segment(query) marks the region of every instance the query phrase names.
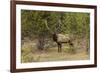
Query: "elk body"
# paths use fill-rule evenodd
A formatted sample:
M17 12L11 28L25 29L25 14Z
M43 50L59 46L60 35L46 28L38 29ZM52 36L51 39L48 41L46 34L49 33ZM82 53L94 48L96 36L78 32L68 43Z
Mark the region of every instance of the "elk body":
M73 46L73 44L70 37L69 38L68 34L58 34L54 33L53 36L53 41L55 41L57 43L58 47L58 52L61 52L62 50L62 44L65 43L69 43L70 46Z
M71 38L71 36L70 38L68 34L61 34L51 31L47 24L47 21L45 21L46 27L51 33L53 40L53 41L57 43L58 48L58 52L61 52L62 50L62 44L65 43L69 43L70 46L74 46L73 45Z

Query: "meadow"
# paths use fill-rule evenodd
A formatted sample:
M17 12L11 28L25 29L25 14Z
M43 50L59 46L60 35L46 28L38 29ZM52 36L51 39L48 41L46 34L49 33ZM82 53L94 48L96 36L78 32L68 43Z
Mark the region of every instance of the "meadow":
M48 44L46 44L44 50L40 50L35 47L37 47L36 43L36 39L35 41L30 41L28 40L27 42L26 40L22 46L21 52L22 52L21 58L21 62L24 63L35 62L39 62L54 61L64 61L79 60L88 60L89 58L89 53L87 53L85 43L87 42L85 41L80 40L78 41L82 43L75 42L75 43L74 46L75 44L74 48L72 48L68 45L70 44L65 43L67 44L63 44L62 48L62 52L59 53L58 50L57 44L54 42L52 42L52 44L48 46Z

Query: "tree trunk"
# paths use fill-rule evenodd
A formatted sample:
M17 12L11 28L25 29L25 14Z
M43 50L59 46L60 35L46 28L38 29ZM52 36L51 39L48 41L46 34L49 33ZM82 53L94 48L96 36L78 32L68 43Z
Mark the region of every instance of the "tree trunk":
M39 37L38 40L37 47L39 50L43 50L44 48L45 42L45 38L43 37Z

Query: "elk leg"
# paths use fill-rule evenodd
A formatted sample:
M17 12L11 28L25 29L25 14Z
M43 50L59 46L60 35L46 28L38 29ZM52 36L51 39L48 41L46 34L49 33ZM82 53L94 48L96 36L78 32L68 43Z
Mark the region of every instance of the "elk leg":
M58 46L58 53L60 50L59 51L60 48L58 44Z
M61 52L61 47L62 47L61 43L57 43L58 45L58 52Z
M73 46L73 43L69 40L68 42L70 46Z
M71 42L69 43L71 50L73 47L73 43Z
M58 47L58 53L59 51L59 47L60 49L59 44L60 43L57 43Z
M62 44L59 45L60 48L60 52L62 52Z
M71 46L73 46L73 43L70 43Z

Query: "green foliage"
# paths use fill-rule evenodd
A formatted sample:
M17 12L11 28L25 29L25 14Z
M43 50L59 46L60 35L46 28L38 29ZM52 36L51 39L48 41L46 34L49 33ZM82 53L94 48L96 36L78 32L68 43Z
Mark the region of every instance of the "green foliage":
M48 20L47 21L49 28L51 28L52 31L60 32L65 33L70 33L80 35L80 34L84 35L84 34L88 36L90 35L88 35L89 33L89 23L90 25L89 17L90 19L89 13L80 13L76 12L78 13L72 12L56 12L42 11L38 11L26 10L22 10L21 13L21 19L22 23L21 21L22 29L22 34L23 38L27 36L27 37L36 35L39 36L43 36L43 37L48 34L49 31L47 30L45 25L44 20Z
M21 35L23 40L26 36L27 37L31 39L38 39L38 43L39 41L38 45L42 50L44 46L46 41L46 37L48 40L51 36L50 31L46 28L45 23L46 20L47 22L47 24L51 31L54 32L66 34L74 35L74 37L75 39L84 38L82 37L86 38L87 42L89 42L89 34L90 30L89 32L90 28L89 26L90 22L90 14L88 13L71 12L57 12L45 11L41 11L25 10L21 10Z

